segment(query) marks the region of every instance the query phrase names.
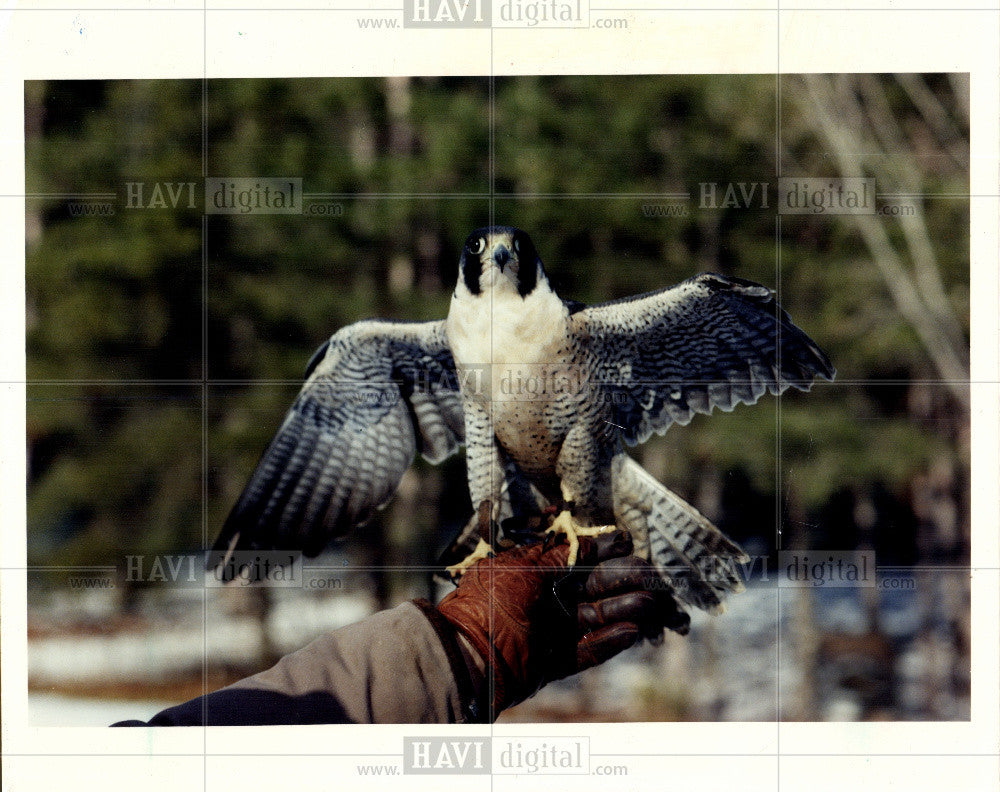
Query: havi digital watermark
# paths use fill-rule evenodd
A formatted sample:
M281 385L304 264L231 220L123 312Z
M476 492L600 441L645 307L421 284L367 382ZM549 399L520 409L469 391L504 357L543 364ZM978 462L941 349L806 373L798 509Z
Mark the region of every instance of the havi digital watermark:
M461 738L420 736L404 738L404 759L403 770L405 774L528 774L590 774L589 737L520 737L516 738L482 737Z
M303 567L301 554L289 551L234 551L220 563L206 570L204 555L199 553L187 554L159 554L127 555L124 559L124 579L127 583L164 584L176 587L197 587L250 586L264 584L274 587L303 587ZM328 580L323 584L310 584L314 588L339 588L341 584L335 584Z
M302 214L302 178L256 178L234 177L212 177L205 180L205 214Z
M523 28L546 27L590 27L589 0L403 0L404 17L403 26L407 28L467 28L512 27Z
M778 207L779 214L791 215L814 214L859 215L876 213L876 193L875 180L871 178L836 178L796 177L778 179L779 202Z
M778 587L801 588L815 588L826 587L835 588L876 587L876 567L874 553L867 551L818 551L779 551L778 556Z

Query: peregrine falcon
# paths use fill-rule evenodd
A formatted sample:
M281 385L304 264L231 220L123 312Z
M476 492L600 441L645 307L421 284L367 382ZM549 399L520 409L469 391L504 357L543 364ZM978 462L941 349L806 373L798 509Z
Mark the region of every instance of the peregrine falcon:
M390 499L417 452L437 464L465 445L469 488L473 505L488 504L490 523L501 531L492 541L509 542L504 526L549 524L540 516L558 514L551 527L574 536L615 526L631 531L637 552L654 562L679 602L715 611L727 593L743 588L736 564L748 560L743 551L689 504L653 478L624 450L675 424L687 424L694 415L756 402L767 390L778 395L789 386L808 391L817 376L831 381L836 373L828 358L778 305L770 289L747 280L704 273L670 288L591 306L561 299L552 289L535 245L526 233L514 227L494 226L473 231L464 244L447 319L427 322L361 321L339 330L312 356L302 389L229 516L213 549L210 564L223 563L234 550L300 549L309 557L317 554L332 540L363 524ZM461 541L487 550L473 517Z

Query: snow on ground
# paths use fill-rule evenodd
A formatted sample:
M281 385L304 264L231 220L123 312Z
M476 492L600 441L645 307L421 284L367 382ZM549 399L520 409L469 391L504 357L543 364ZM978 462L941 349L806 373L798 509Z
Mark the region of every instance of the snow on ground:
M144 701L99 700L33 692L28 697L29 720L30 726L109 726L113 723L125 720L147 720L158 712L179 702L153 701Z
M95 635L82 635L56 631L29 641L29 674L34 683L91 682L117 678L157 680L172 672L202 667L204 657L214 664L253 665L261 654L262 636L258 620L253 616L230 613L216 601L216 590L208 590L210 601L204 606L202 591L172 593L174 602L164 608L165 613L174 611L177 599L185 597L191 601L183 616L150 621L147 629ZM289 592L276 592L269 619L269 638L281 652L293 651L323 632L358 621L373 611L371 598L360 595L339 595L309 596L296 589Z
M645 643L584 674L549 686L523 706L525 715L568 713L627 720L679 717L701 720L774 721L782 704L793 699L803 679L793 650L795 592L752 583L744 593L730 599L722 616L693 612L691 634L685 638L669 634L660 646ZM160 681L201 666L205 657L214 664L257 665L263 643L259 621L214 590L177 590L161 600L144 602L138 629L88 635L71 630L83 601L78 598L71 606L56 597L48 608L34 608L31 622L36 628L29 645L29 670L33 691L29 696L30 723L104 726L119 719L146 718L173 702L91 700L41 692L73 684L112 683L116 680ZM375 604L363 585L352 590L318 593L295 589L272 590L268 637L280 653L292 652L323 632L360 620L372 612ZM884 596L879 618L887 635L900 642L901 652L896 670L898 717L919 716L929 661L947 661L946 646L917 645L913 640L920 616L914 596ZM830 591L815 595L813 603L817 629L846 634L859 634L867 628L857 590ZM862 716L857 702L841 690L819 691L818 716L849 721ZM940 701L936 711L958 717L967 716L968 701ZM108 608L96 601L88 603L90 624ZM948 668L935 670L935 676L947 675Z

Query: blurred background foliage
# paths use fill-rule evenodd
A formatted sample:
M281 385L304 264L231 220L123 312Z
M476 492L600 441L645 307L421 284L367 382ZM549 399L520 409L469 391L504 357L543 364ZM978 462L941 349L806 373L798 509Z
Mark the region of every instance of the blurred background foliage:
M785 310L828 352L838 370L838 382L692 422L633 451L654 475L697 504L726 531L758 552L773 553L780 525L786 546L830 548L874 547L883 563L968 561L968 365L969 319L968 88L965 78L947 75L761 76L497 77L491 129L490 84L487 78L436 78L53 82L26 83L28 553L31 564L116 564L128 553L190 552L211 542L290 402L312 351L339 327L369 316L432 320L446 315L461 244L470 230L493 221L520 226L532 235L559 294L590 303L664 287L706 270L757 280L778 290ZM429 562L469 513L462 460L434 469L418 461L391 506L352 540L375 561L397 564ZM913 207L909 216L776 216L777 176L875 176L879 193L911 196L878 204ZM303 215L205 215L203 177L301 177L307 198ZM127 184L141 183L146 206L156 185L193 184L194 202L129 208ZM769 199L705 207L701 184L717 183L719 205L729 184L767 183ZM113 193L111 214L79 214L80 193ZM383 604L395 600L391 575L377 583Z

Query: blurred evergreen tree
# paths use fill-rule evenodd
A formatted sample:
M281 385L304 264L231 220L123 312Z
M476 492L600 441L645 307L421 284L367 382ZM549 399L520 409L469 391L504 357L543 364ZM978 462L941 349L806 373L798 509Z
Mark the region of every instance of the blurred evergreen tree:
M371 315L428 320L446 315L460 245L470 230L491 220L518 225L533 234L556 288L564 297L593 302L663 287L708 269L779 287L784 308L829 352L839 370L840 383L759 406L696 420L636 450L656 476L702 504L741 537L774 543L775 509L739 516L740 500L794 502L824 537L843 537L839 526L824 523L845 491L897 504L886 512L905 522L913 483L943 459L967 468L967 446L951 416L954 405L911 325L900 315L855 228L836 216L775 218L774 175L781 174L839 175L831 154L798 100L806 89L790 78L782 87L780 140L776 140L776 85L774 76L499 77L491 150L489 84L485 78L331 79L27 83L27 193L116 192L116 212L109 216L76 216L62 198L28 199L27 299L29 555L34 563L119 563L122 553L192 550L213 537L298 388L297 382L313 349L340 326ZM200 192L196 208L126 209L126 183L197 183L205 176L301 178L306 194L322 193L333 214L203 216ZM908 136L896 156L918 164L917 187L924 192L968 192L967 123L961 119L962 88L945 78L929 77L924 85L952 119L959 138L945 145L931 134L913 98L893 77L875 77L891 115ZM414 495L402 494L366 535L373 544L396 543L386 557L396 563L430 561L440 522L454 525L463 518L439 476L462 477L460 462L437 471L417 463ZM927 200L922 211L949 300L968 343L968 202ZM703 183L770 183L769 205L699 208ZM687 213L657 217L650 205L686 205ZM440 493L436 502L412 516L420 492ZM705 485L707 470L722 477L714 497ZM890 238L901 238L900 222L884 220ZM690 201L659 199L663 193L688 193ZM414 533L391 529L415 518Z

